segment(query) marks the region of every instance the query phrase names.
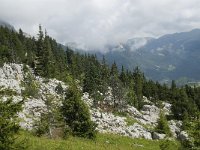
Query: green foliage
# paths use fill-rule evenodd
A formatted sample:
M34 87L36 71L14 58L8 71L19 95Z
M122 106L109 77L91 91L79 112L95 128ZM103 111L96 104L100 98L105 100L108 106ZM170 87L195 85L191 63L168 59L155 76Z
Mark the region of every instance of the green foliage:
M158 120L158 124L155 129L156 132L168 135L169 136L171 136L171 132L166 118L163 112L160 112L159 119Z
M48 135L49 138L53 138L55 136L52 129L63 128L64 124L63 116L62 115L60 111L60 106L57 101L58 101L53 95L47 94L46 93L45 98L42 98L46 106L46 112L43 112L41 115L40 119L35 121L34 127L35 125L34 131L35 135L40 136L44 135Z
M199 119L195 120L191 120L187 119L187 120L185 119L183 123L184 123L183 125L183 129L187 131L188 134L189 132L190 139L182 142L181 145L182 143L182 149L187 150L185 149L189 150L191 149L192 150L198 150L200 146L200 121Z
M120 110L125 107L124 106L126 103L125 98L126 94L125 96L126 92L125 94L125 87L124 89L122 83L117 76L117 74L114 75L113 74L110 78L110 86L112 89L112 91L113 105L114 111L115 111L119 109Z
M139 106L136 108L141 109L143 105L143 95L142 90L143 92L143 87L144 77L142 73L139 69L140 68L136 67L133 73L133 77L135 81L134 88L135 93L137 98L137 104L138 102L137 106Z
M22 92L24 96L32 96L37 98L38 94L38 84L28 72L26 65L28 65L35 70L33 71L38 75L48 78L56 78L68 83L74 83L72 82L78 78L80 86L83 86L83 92L88 92L94 99L98 107L105 108L107 107L103 101L107 97L108 87L112 87L113 101L114 105L113 108L108 107L110 111L121 111L126 103L130 104L139 109L144 105L143 100L143 96L145 96L157 105L161 101L166 101L172 103L172 108L173 118L176 119L185 120L185 113L189 121L197 120L200 108L200 87L192 87L188 86L182 87L177 87L175 82L172 81L171 87L146 79L137 66L134 71L125 70L123 66L120 73L115 62L114 62L110 68L106 63L105 57L100 63L97 59L95 55L81 55L68 48L65 49L47 34L47 32L43 33L41 25L39 27L38 38L29 38L24 35L22 30L16 32L0 26L0 67L5 63L24 63L24 72L28 74L25 78L25 83L23 83L26 90ZM8 91L0 91L3 93L1 94L14 95L16 94ZM62 93L62 89L59 86L56 88L58 93ZM187 129L187 123L184 123L186 126ZM183 122L188 122L187 120Z
M198 112L198 109L194 102L191 100L190 102L189 99L190 99L187 94L185 90L186 89L180 89L179 92L178 90L174 96L174 99L172 107L172 111L176 119L183 119L184 115L183 114L187 112L190 116L190 117L194 117L196 116L196 112Z
M160 146L160 150L172 150L177 149L181 146L179 144L174 141L166 140L162 140L164 141L160 141L159 148Z
M22 86L24 86L24 90L22 91L22 95L25 96L29 97L31 96L37 98L38 98L39 94L39 85L36 80L35 80L33 76L30 72L29 70L24 77L24 79L22 83Z
M129 126L134 125L132 124L139 122L132 117L128 116L127 115L125 122L126 120L127 126Z
M17 95L17 92L12 90L13 89L6 89L2 87L0 87L0 95L4 96L5 95L9 96L13 96Z
M136 100L138 100L133 90L129 90L129 91L126 96L127 102L128 104L137 108L138 108L138 101Z
M111 134L97 134L97 136L95 140L91 140L83 138L69 136L67 139L54 139L54 140L44 137L36 137L32 135L29 133L22 133L20 138L28 137L29 139L29 146L28 150L160 150L159 143L159 141L153 140L140 139L127 137ZM173 150L178 150L178 146L176 145Z
M22 141L18 142L16 140L16 135L19 131L19 125L17 119L17 113L21 110L22 104L23 102L21 101L16 103L15 104L11 98L4 101L0 100L0 137L0 149L3 150L9 150L14 149L19 150L23 149Z
M55 90L57 94L63 94L64 92L63 88L60 82L56 87Z
M123 112L121 111L122 112L117 111L113 111L115 112L112 112L115 116L126 117L129 115L125 112Z
M47 133L48 133L49 125L48 120L48 116L46 114L42 114L40 120L37 120L34 125L34 130L33 131L34 135L41 137L43 135Z
M96 126L91 120L89 110L85 103L81 100L81 96L79 91L76 86L71 86L66 93L66 97L63 101L62 111L66 125L71 129L73 135L82 137L91 138L95 138L96 132L95 130Z

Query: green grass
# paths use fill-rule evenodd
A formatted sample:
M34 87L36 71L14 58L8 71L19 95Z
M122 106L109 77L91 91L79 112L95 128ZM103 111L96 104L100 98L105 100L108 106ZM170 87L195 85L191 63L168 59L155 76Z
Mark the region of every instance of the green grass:
M27 132L21 132L20 134L20 138L18 139L22 139L26 138L28 142L28 150L159 150L159 141L148 140L142 139L134 139L117 135L109 134L98 134L96 140L92 140L75 137L69 137L69 138L65 140L61 139L49 139L45 137L36 137L31 134ZM177 148L173 149L176 150L176 149Z
M138 123L138 121L132 117L128 116L127 116L125 120L127 124L127 126L130 126L134 124L134 123Z

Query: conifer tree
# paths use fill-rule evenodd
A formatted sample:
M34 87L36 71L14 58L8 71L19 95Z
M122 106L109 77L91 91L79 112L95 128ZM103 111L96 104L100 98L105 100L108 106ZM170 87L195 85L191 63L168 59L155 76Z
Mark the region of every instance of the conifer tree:
M143 76L141 72L138 67L136 67L133 73L133 77L135 82L134 87L135 93L137 97L138 107L138 109L141 109L143 105L143 94L142 89L143 91L142 87L143 89Z
M22 143L18 143L15 136L19 131L20 128L17 119L17 114L22 108L22 101L15 103L13 102L12 98L10 98L5 101L2 101L2 99L0 99L0 117L0 149L3 150L8 150L15 149L19 150L24 149L25 144L24 146Z
M166 118L163 112L161 110L158 121L158 125L156 127L156 131L159 133L165 134L169 136L171 136L171 132Z
M36 58L35 63L35 71L37 75L43 76L44 74L44 58L43 60L44 56L44 36L41 25L39 25L39 30L37 44Z
M66 125L69 127L73 135L82 137L91 138L95 138L96 133L95 129L96 127L95 123L92 122L90 118L90 115L89 110L85 103L81 100L81 96L79 91L75 85L72 85L68 90L66 94L66 98L63 101L62 111Z

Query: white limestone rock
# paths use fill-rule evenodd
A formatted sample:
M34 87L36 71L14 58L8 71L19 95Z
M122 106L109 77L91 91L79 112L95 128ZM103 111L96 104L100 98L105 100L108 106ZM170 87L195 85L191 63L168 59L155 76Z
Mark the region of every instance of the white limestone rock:
M138 118L143 118L143 116L135 107L128 105L126 111L128 113L130 114L128 115Z
M150 132L142 126L137 123L133 123L135 124L126 128L126 133L130 136L134 138L139 138L152 139L151 132Z
M169 115L171 112L171 107L172 105L171 104L166 102L162 102L162 103L164 107L163 108L165 115Z
M82 100L90 107L92 107L93 103L93 100L91 98L90 100L89 93L85 92L84 94L83 92Z
M173 137L177 138L177 136L181 131L182 121L179 121L172 120L168 121L168 122L170 130L172 133Z
M152 138L156 140L164 139L166 136L166 134L162 134L155 132L152 133Z
M149 101L147 97L143 96L143 102L150 105L153 105L153 101L152 103L150 100Z
M6 89L10 89L17 92L19 94L21 94L21 90L22 90L21 86L21 82L23 79L23 65L13 64L14 63L8 64L5 63L1 69L0 67L0 87L2 87Z
M178 138L182 141L184 141L189 140L189 136L186 131L181 131L178 136Z
M24 99L21 93L24 88L21 83L24 79L24 76L28 75L26 74L29 72L31 75L35 83L36 81L39 85L39 91L38 96L37 98L31 97L26 97L25 101L23 105L23 109L22 111L18 113L18 115L20 119L20 126L25 129L30 130L33 128L34 122L40 119L41 115L46 112L47 112L46 103L45 105L46 95L51 95L56 99L51 102L54 104L54 107L60 106L61 104L60 98L64 98L64 94L57 94L55 89L58 84L61 84L62 87L65 91L69 87L62 82L55 79L49 79L48 82L43 82L47 79L40 78L42 77L37 77L33 74L33 70L27 66L28 70L29 71L27 73L23 72L23 65L21 64L16 64L12 63L8 64L5 63L0 69L0 87L2 87L5 89L10 89L16 92L18 94L14 96L12 96L15 103ZM5 95L2 99L4 102L9 96L9 95Z
M142 115L143 113L143 117L147 122L149 124L154 125L157 121L159 117L160 109L154 105L144 105L141 111Z

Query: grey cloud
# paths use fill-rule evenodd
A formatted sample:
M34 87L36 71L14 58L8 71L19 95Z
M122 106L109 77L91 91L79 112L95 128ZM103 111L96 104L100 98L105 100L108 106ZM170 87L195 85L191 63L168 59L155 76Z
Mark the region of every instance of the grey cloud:
M186 31L200 27L200 16L199 18L200 11L200 4L198 0L156 0L81 0L20 0L16 1L12 0L0 0L0 19L7 21L14 25L17 29L21 27L24 31L34 35L37 35L38 24L42 24L47 30L49 34L62 43L71 42L78 42L86 45L91 48L103 48L103 46L109 43L117 43L124 42L128 39L135 37L152 36L157 37L167 33Z

